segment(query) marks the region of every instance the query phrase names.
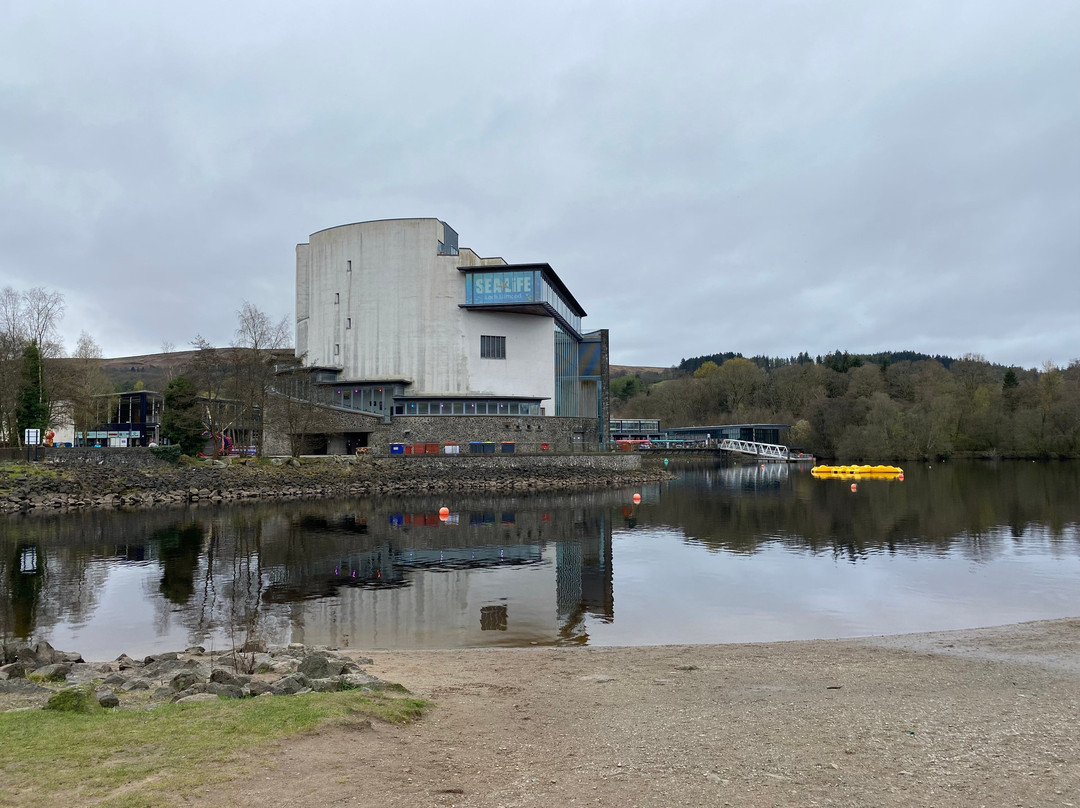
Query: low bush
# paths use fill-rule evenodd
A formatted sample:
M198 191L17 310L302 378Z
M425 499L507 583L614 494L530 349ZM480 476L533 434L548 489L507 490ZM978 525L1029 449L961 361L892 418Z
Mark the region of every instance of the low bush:
M181 445L167 445L163 446L158 446L150 447L151 454L158 458L174 465L178 465L181 461L182 449Z

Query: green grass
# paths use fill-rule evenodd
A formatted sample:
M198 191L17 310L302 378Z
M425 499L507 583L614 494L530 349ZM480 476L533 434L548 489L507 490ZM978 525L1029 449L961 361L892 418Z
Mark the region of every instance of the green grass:
M398 724L419 717L429 705L421 699L347 691L327 694L311 694L184 705L165 705L147 712L111 711L89 714L35 710L0 714L0 807L17 808L47 804L103 806L109 808L163 808L177 804L179 794L223 782L245 772L238 756L259 746L332 723L346 724L370 717Z

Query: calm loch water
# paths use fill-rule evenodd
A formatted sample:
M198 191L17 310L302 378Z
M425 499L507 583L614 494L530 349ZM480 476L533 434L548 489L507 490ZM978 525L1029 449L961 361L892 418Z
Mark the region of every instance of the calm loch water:
M425 497L46 516L0 518L0 632L4 639L34 638L99 659L200 645L221 649L256 634L272 643L299 642L368 648L439 648L543 644L615 645L752 641L836 637L946 629L1080 615L1080 464L1000 463L908 464L904 481L862 480L852 493L850 480L819 480L797 466L682 467L675 482L638 489L507 497ZM444 522L437 513L444 504L452 513Z

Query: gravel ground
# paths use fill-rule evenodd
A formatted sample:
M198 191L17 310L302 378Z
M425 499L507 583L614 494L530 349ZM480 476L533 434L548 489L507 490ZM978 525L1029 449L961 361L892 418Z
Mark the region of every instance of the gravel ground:
M244 762L249 773L227 787L188 796L184 804L210 806L496 806L823 806L1080 806L1080 618L970 631L852 640L742 645L617 648L560 648L374 653L369 673L404 685L437 704L426 719L404 728L363 722L299 738Z

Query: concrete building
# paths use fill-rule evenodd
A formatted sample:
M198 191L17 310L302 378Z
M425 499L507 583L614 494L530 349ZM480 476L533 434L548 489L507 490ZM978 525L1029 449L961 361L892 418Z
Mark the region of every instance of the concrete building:
M315 374L316 400L333 409L360 413L378 421L357 420L339 427L349 446L373 444L375 432L388 439L422 431L438 440L449 433L445 423L432 430L411 419L487 417L506 419L564 418L586 423L563 425L583 446L594 448L604 445L609 412L607 331L583 332L585 311L548 263L509 264L501 258L486 258L458 245L458 233L439 219L398 219L341 225L317 232L296 248L296 356ZM474 434L490 431L484 421L475 421L464 431ZM342 441L327 435L327 451L344 451ZM398 430L378 428L397 423Z

